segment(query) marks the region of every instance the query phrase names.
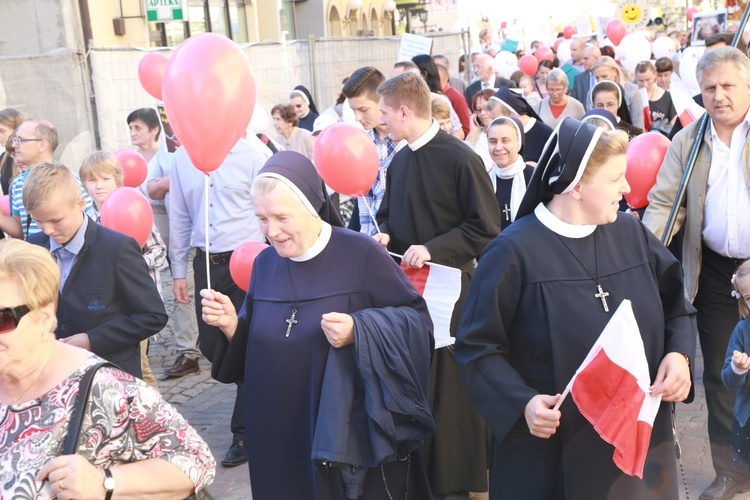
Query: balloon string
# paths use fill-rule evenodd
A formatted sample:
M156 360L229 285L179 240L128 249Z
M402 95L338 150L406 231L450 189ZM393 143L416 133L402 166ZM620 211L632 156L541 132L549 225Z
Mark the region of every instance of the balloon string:
M210 173L205 174L205 201L204 205L205 213L205 249L206 267L207 289L211 290L210 263L209 224L209 181Z
M366 196L362 196L362 199L374 224L378 234L381 234L381 230L380 232L377 222L377 221L370 205L367 200Z

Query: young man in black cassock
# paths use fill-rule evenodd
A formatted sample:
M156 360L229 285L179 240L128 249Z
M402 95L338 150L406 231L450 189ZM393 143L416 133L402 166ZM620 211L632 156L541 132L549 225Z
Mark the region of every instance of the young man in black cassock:
M477 259L482 250L500 231L500 212L491 184L480 157L459 140L440 130L439 126L431 117L429 87L417 74L405 73L384 82L378 89L382 119L394 140L406 139L410 143L393 157L386 178L386 192L376 217L381 232L374 237L391 251L404 256L402 261L406 266L419 268L429 261L462 269L462 293L456 305L451 323L451 334L455 335L466 290ZM454 491L486 491L487 449L488 430L481 417L468 398L451 346L434 352L431 368L431 407L439 431L425 446L423 452L434 495L446 495Z

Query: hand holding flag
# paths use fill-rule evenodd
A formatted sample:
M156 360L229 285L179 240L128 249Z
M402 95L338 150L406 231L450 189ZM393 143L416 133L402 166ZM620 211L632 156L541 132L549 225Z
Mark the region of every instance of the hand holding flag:
M650 388L651 396L656 396L661 395L664 402L681 402L687 398L691 386L690 377L689 366L684 355L680 353L673 352L667 354L661 362L654 382Z

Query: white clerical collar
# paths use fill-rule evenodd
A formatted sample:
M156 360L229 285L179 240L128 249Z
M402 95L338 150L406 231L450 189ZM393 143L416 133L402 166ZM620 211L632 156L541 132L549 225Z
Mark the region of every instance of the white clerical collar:
M437 121L433 117L431 125L426 132L412 143L409 144L409 148L413 151L417 151L417 150L425 145L435 137L439 131L440 127Z
M524 133L527 134L535 124L536 122L536 118L530 116L528 121L524 127Z
M297 257L290 257L291 260L297 262L302 262L310 260L320 254L325 248L330 240L332 232L332 229L329 223L322 221L322 225L320 233L317 239L307 250Z
M554 215L543 203L539 203L534 211L535 215L543 225L552 231L562 236L570 238L583 238L592 234L598 226L589 224L587 225L574 225L563 221Z

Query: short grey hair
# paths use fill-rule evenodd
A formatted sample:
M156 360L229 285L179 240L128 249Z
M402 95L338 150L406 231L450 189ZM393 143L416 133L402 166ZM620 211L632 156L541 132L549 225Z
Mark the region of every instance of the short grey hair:
M550 83L557 84L563 84L567 88L569 84L568 78L565 72L559 68L553 68L547 76L546 81L546 85L549 85Z
M712 71L727 63L733 63L738 70L741 78L750 86L750 59L746 56L738 49L726 46L718 48L704 53L697 65L696 70L697 82L701 85L704 72L708 71Z

